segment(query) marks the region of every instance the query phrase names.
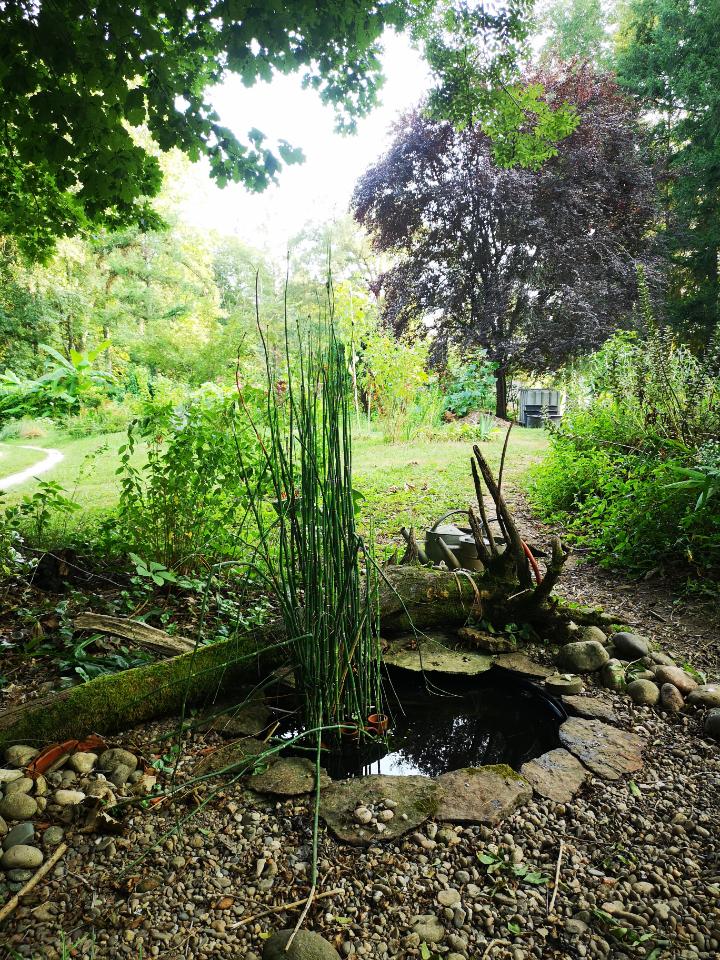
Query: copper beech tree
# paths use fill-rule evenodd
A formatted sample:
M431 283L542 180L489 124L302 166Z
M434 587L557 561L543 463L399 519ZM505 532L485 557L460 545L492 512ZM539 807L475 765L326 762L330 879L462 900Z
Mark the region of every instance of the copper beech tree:
M395 263L378 282L385 319L398 332L428 330L439 358L450 344L469 349L483 346L496 367L498 417L506 417L507 382L516 370L550 371L572 357L597 348L631 314L637 295L637 265L644 262L648 276L654 273L648 236L655 215L653 171L643 159L634 109L609 74L597 74L587 64L548 67L528 77L528 82L542 84L553 103L568 102L581 118L574 132L558 146L558 154L536 171L520 168L502 169L493 162L491 141L478 125L458 130L413 111L398 123L391 148L357 183L353 199L354 216L369 232L377 249L395 255Z

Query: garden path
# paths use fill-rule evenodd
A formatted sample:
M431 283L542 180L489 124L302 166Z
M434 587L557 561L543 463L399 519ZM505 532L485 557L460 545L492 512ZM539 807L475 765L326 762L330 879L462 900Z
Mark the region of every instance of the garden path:
M22 445L22 449L37 451L46 455L43 459L29 467L0 479L0 490L6 490L21 484L51 470L58 464L64 460L64 453L54 448L44 448L28 445Z

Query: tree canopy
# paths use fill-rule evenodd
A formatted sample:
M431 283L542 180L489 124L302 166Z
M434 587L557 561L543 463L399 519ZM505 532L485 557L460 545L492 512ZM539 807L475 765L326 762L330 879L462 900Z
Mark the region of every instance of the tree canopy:
M631 310L636 293L636 259L642 256L654 211L652 173L639 154L635 112L612 78L586 67L546 70L527 78L543 84L549 95L575 105L582 122L540 171L501 168L493 161L492 144L479 125L456 132L450 124L435 122L415 112L398 124L394 142L386 155L359 180L353 200L356 219L368 229L377 248L396 255L397 263L380 278L385 319L398 331L431 329L437 354L454 344L465 350L482 346L497 365L499 416L505 413L505 377L514 370L549 370L581 352L597 348Z
M709 341L720 320L720 278L719 274L720 238L720 63L716 43L720 32L720 4L711 0L629 0L622 23L618 59L618 79L645 107L656 153L667 163L670 175L663 190L666 209L666 240L672 266L669 311L675 322L698 348Z
M610 17L607 0L548 0L537 5L536 15L538 24L547 34L543 47L543 56L566 61L576 58L589 61L598 66L609 68L613 57L610 32Z
M177 148L193 161L207 157L211 174L220 187L232 180L259 191L275 180L283 165L300 161L303 153L284 140L272 145L262 131L252 126L243 137L222 124L209 99L209 90L231 72L240 76L247 87L280 73L300 72L304 83L336 110L338 129L352 131L357 119L373 108L381 82L380 39L386 27L409 28L426 55L437 82L432 101L438 114L475 120L481 111L491 125L498 149L507 163L535 164L553 153L557 142L573 127L562 106L550 108L535 91L508 88L529 22L530 0L514 0L502 5L469 3L465 0L303 0L283 4L253 3L248 0L200 0L190 6L173 0L102 0L90 7L85 0L6 0L2 5L3 26L0 37L0 234L12 234L26 257L40 261L50 254L57 238L92 229L155 228L161 221L148 200L158 193L163 179L158 158L147 144L150 138L162 152Z
M301 155L283 140L272 150L261 131L252 127L243 140L222 124L208 100L207 91L229 72L239 74L246 85L271 78L274 72L303 71L304 82L337 110L339 127L349 127L374 104L380 79L379 38L386 25L404 23L410 4L402 0L295 0L290 4L249 3L245 0L202 0L190 5L171 0L140 0L132 3L103 0L91 6L84 0L10 0L2 5L3 27L0 33L0 131L0 233L15 233L25 253L37 258L51 250L55 237L72 233L85 224L119 227L136 224L149 227L157 220L145 199L157 193L162 179L158 160L134 138L130 128L145 125L162 151L177 147L195 161L205 154L216 182L241 181L254 190L263 189L284 164L299 160Z

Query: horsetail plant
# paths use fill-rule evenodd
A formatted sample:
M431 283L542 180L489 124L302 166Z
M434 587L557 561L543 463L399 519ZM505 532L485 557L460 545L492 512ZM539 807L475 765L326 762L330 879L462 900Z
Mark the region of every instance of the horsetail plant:
M253 497L253 510L259 533L258 560L280 609L290 647L306 730L324 728L330 737L348 724L361 730L368 715L381 709L380 656L375 568L369 550L355 526L359 496L352 483L351 406L351 379L344 347L337 337L332 320L332 291L329 283L329 314L306 332L298 328L291 339L286 313L282 354L278 360L260 327L267 379L267 409L263 425L254 427L264 453L263 473L273 500Z

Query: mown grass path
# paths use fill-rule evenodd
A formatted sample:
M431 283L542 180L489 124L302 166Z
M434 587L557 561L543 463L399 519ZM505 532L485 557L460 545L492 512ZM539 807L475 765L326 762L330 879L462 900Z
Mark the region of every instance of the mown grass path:
M6 490L23 484L51 470L64 460L64 456L62 452L54 448L44 448L28 445L22 445L11 452L16 455L10 458L13 468L17 468L17 452L26 451L32 453L32 460L29 466L15 472L0 477L0 490ZM0 472L4 472L8 469L6 462L0 459ZM43 454L41 458L36 457L38 453Z

